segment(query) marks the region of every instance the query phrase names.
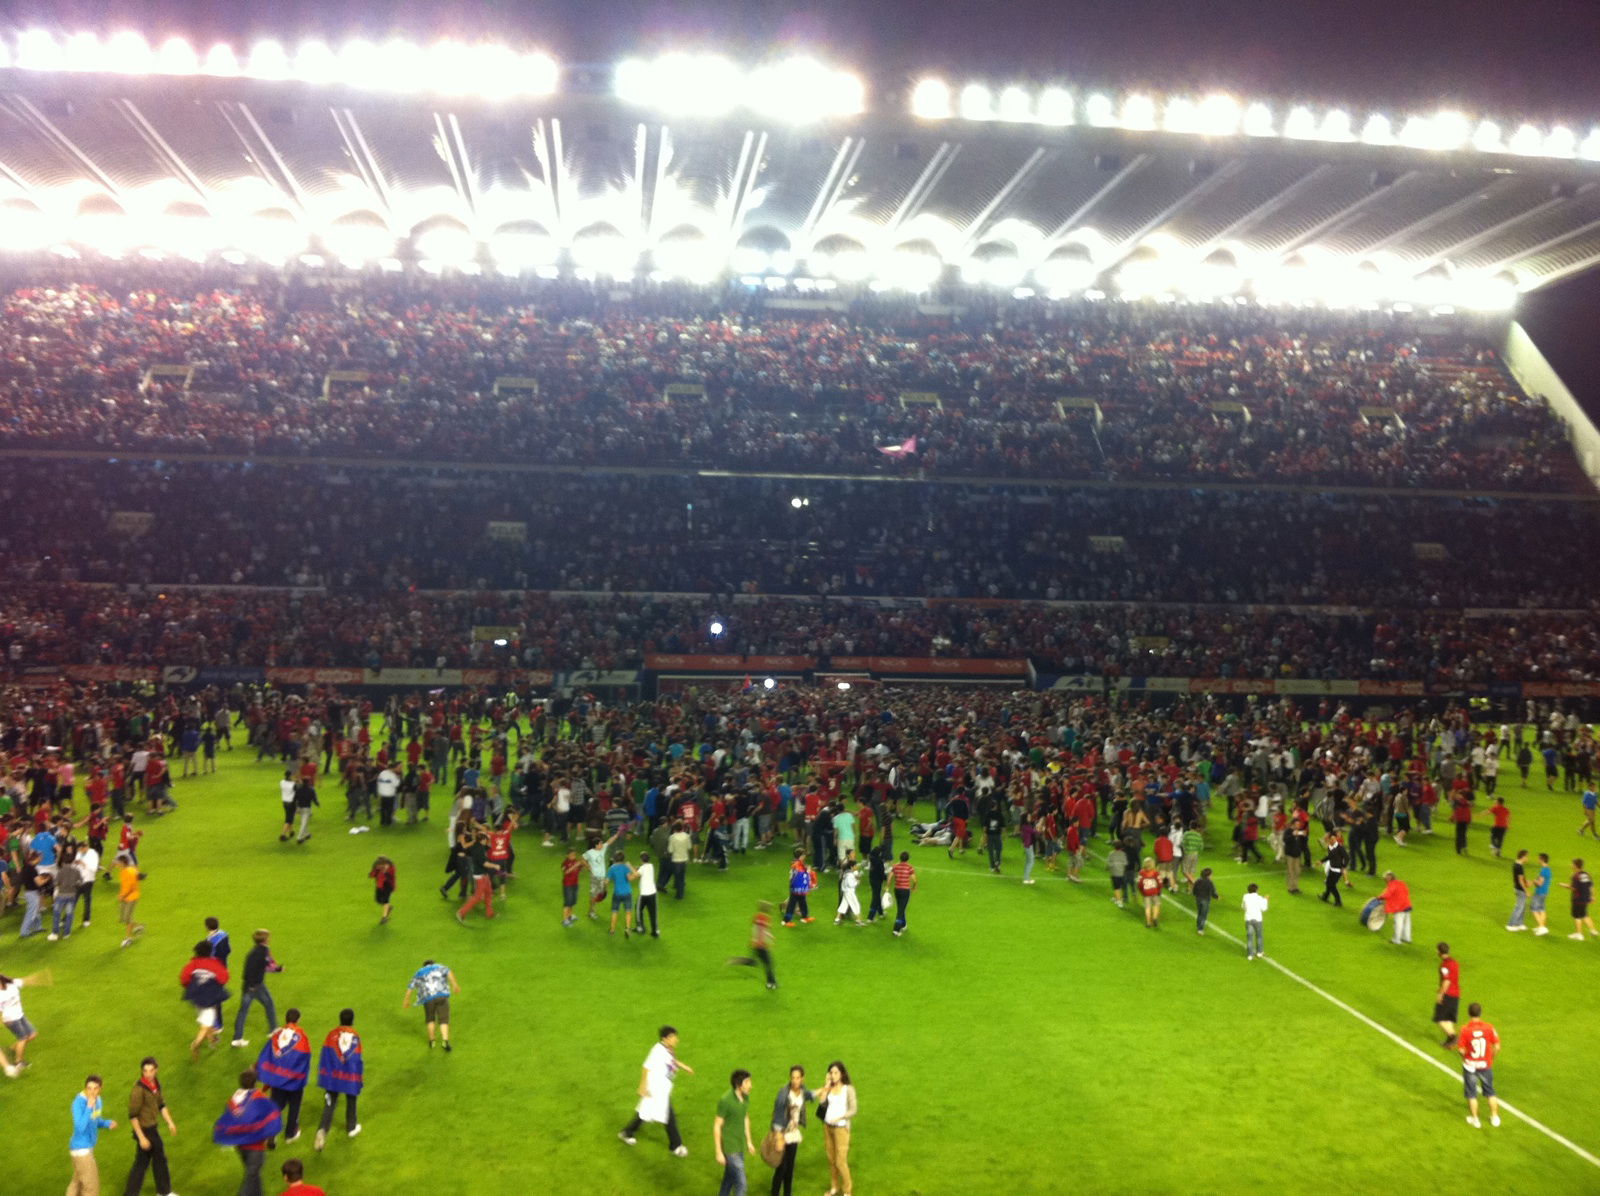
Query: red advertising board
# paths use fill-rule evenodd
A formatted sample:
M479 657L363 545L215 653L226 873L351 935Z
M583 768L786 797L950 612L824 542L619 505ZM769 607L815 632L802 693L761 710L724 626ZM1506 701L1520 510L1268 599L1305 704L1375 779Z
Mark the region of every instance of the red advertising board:
M1426 690L1425 683L1421 681L1359 681L1359 693L1364 696L1388 696L1392 697L1423 696Z
M270 667L265 670L267 681L276 684L361 684L365 677L365 670L357 668Z
M1190 678L1190 693L1237 694L1276 694L1276 684L1274 680L1266 679L1232 678Z
M833 669L847 671L865 671L895 675L1008 676L1023 676L1027 674L1027 662L1022 659L975 658L971 659L913 657L865 656L861 657L833 657L830 664Z
M152 666L72 665L62 667L62 675L73 680L104 682L135 682L154 681L160 676L160 670Z
M1579 682L1523 682L1522 691L1524 697L1560 698L1600 697L1600 682L1581 681Z
M816 668L816 658L807 656L743 656L735 654L665 654L656 653L645 655L645 669L658 672L692 671L703 672L744 673L803 672Z

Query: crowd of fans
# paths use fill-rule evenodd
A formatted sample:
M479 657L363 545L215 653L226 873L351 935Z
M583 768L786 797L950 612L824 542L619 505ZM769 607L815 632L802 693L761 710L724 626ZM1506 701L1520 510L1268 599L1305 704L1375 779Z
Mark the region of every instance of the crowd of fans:
M1597 514L1588 503L1120 488L1022 491L995 487L628 475L587 476L451 471L428 472L195 463L173 465L53 461L13 463L0 477L0 503L30 515L0 530L0 580L293 586L364 592L418 589L509 589L1045 599L1049 600L1587 609L1596 601L1588 571L1531 567L1595 536Z
M0 596L0 644L13 670L58 663L226 666L487 667L618 669L639 667L649 652L1030 658L1039 671L1075 674L1322 679L1411 679L1459 683L1600 679L1600 631L1592 617L1549 613L1488 617L1425 611L1361 614L1142 606L970 605L957 601L888 605L842 600L672 598L625 595L579 597L528 592L347 594L175 591L129 593L108 587L27 585L7 587ZM506 628L504 646L473 640L473 627Z
M107 286L88 281L14 287L0 301L0 443L13 446L394 458L963 476L1252 480L1431 488L1561 489L1571 456L1562 425L1541 400L1522 395L1487 345L1464 329L1443 334L1401 315L1113 304L1033 305L930 318L909 307L782 315L712 292L598 305L591 293L527 292L503 282L425 287L410 279L341 290L279 278L253 285ZM194 364L193 381L145 377L151 365ZM670 384L704 387L704 397L662 401ZM507 377L537 379L537 393L494 386ZM365 371L326 392L326 378L337 371ZM900 401L904 392L938 395L939 403ZM880 450L915 440L915 450L889 456ZM1059 403L1088 397L1099 409Z

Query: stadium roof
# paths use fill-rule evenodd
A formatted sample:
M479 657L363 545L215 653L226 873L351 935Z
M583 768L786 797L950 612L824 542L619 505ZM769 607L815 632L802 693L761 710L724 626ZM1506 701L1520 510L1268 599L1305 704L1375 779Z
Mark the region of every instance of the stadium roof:
M0 246L15 250L213 254L283 260L310 250L347 261L627 273L643 270L692 279L731 269L777 289L861 282L919 290L941 277L1052 293L1104 287L1135 294L1185 293L1489 308L1600 263L1600 133L1448 113L1412 116L1237 101L907 80L875 90L846 71L804 60L739 67L719 58L683 56L564 73L544 55L494 48L207 51L28 34L0 45Z

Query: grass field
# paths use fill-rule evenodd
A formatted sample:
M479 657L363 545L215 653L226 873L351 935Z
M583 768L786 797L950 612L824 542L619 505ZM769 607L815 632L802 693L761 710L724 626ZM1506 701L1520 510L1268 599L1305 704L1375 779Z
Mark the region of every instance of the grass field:
M719 1180L709 1136L715 1103L735 1066L753 1071L756 1137L791 1062L817 1077L834 1057L848 1063L861 1100L852 1149L856 1193L1441 1191L1574 1193L1600 1191L1600 1166L1513 1115L1497 1130L1467 1127L1457 1067L1447 1075L1351 1014L1357 1010L1427 1056L1451 1062L1430 1022L1436 939L1449 939L1463 968L1463 1003L1478 999L1506 1042L1496 1081L1509 1103L1585 1151L1600 1153L1590 1102L1600 1054L1590 1019L1600 942L1570 942L1563 890L1553 891L1551 936L1508 935L1509 861L1494 860L1478 826L1467 859L1454 856L1448 828L1403 850L1385 839L1378 858L1412 885L1416 944L1402 949L1357 925L1357 908L1379 885L1363 876L1343 911L1284 894L1281 867L1233 864L1221 825L1208 836L1220 891L1212 926L1242 937L1238 899L1252 877L1270 894L1264 964L1218 933L1202 938L1173 902L1158 933L1112 905L1098 865L1078 887L1041 871L1036 887L1018 885L1021 847L1008 841L1004 878L989 876L980 851L951 862L941 848L912 849L921 877L906 936L818 922L778 933L779 991L766 991L756 970L723 966L743 949L755 901L782 896L786 851L737 857L729 873L692 866L686 901L665 897L661 940L608 938L601 922L560 928L557 853L520 834L516 883L500 918L460 928L437 893L446 848L443 824L348 835L332 791L305 846L277 842L277 771L240 750L213 777L177 783L178 813L146 823L144 940L119 951L112 888L98 885L94 925L63 942L17 941L15 913L0 926L0 970L16 975L53 967L56 985L25 992L26 1013L40 1029L23 1078L0 1082L0 1114L11 1149L0 1191L33 1194L66 1186L69 1102L89 1070L106 1076L106 1112L120 1123L98 1147L104 1191L120 1192L132 1154L124 1104L142 1055L157 1054L180 1134L168 1146L182 1196L231 1193L239 1183L236 1157L210 1145L210 1125L265 1034L262 1012L251 1010L250 1049L187 1059L194 1022L175 982L208 913L223 919L241 960L253 927L268 926L284 973L269 980L280 1011L296 1004L315 1044L347 1003L356 1009L368 1066L360 1139L336 1132L319 1157L309 1134L270 1157L267 1174L296 1152L331 1196L374 1196L406 1188L437 1193L715 1193ZM639 1066L661 1022L680 1027L680 1055L698 1074L680 1077L674 1100L691 1155L673 1159L655 1126L630 1150L615 1135L632 1110ZM1503 788L1514 814L1508 846L1550 851L1560 881L1572 856L1600 847L1575 837L1577 798L1521 788L1512 774ZM406 979L427 956L452 965L465 990L454 1002L455 1053L427 1050L420 1012L399 1008ZM398 862L395 920L380 927L365 871L379 852ZM801 1145L795 1191L814 1196L829 1184L820 1131ZM750 1159L751 1191L765 1192L771 1170Z

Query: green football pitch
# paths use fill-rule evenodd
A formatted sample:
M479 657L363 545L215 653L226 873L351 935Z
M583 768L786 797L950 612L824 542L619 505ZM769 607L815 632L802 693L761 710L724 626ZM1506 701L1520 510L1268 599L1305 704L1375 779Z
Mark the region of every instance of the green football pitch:
M66 1187L70 1100L89 1071L106 1076L106 1112L120 1123L98 1146L104 1191L120 1191L133 1153L124 1103L142 1055L156 1054L180 1133L168 1147L182 1196L234 1192L241 1171L234 1155L210 1145L210 1126L265 1035L263 1014L252 1009L248 1048L187 1057L194 1022L176 980L209 914L231 931L239 966L253 928L268 927L283 973L269 979L280 1012L296 1005L315 1045L349 1004L364 1038L367 1082L357 1140L337 1130L320 1156L307 1135L269 1156L268 1175L293 1154L332 1196L390 1193L711 1193L718 1187L710 1124L732 1068L753 1071L756 1138L791 1063L819 1079L829 1060L846 1061L860 1095L851 1151L856 1193L1061 1192L1600 1191L1600 1134L1590 1108L1600 1052L1591 1021L1600 942L1571 942L1564 890L1553 890L1549 937L1507 933L1510 861L1491 857L1486 828L1474 825L1467 857L1454 855L1449 826L1402 849L1384 839L1378 858L1412 886L1415 944L1400 948L1358 925L1357 909L1380 885L1362 875L1342 910L1285 894L1281 865L1239 866L1228 857L1226 823L1208 832L1208 857L1222 894L1206 937L1197 936L1184 898L1168 902L1159 933L1111 903L1103 869L1093 863L1078 886L1040 869L1035 887L1020 886L1020 845L1008 840L1003 877L990 876L981 851L952 862L942 848L911 848L920 877L907 935L831 924L832 877L824 875L815 924L777 932L778 991L725 959L743 952L756 901L783 898L787 849L736 857L729 872L691 865L686 900L664 896L661 939L608 937L603 921L560 927L558 853L519 833L516 878L496 920L459 926L437 891L446 852L444 822L350 834L331 788L306 845L278 843L277 769L242 750L223 755L218 775L177 782L178 813L144 823L145 937L119 950L113 889L98 884L93 926L63 942L17 941L15 912L4 921L0 969L16 976L51 967L55 984L25 991L25 1011L40 1031L21 1079L0 1081L0 1115L10 1149L0 1190L30 1194ZM1468 1127L1458 1069L1430 1023L1436 940L1448 939L1463 968L1463 1005L1480 1000L1505 1041L1496 1083L1511 1107L1499 1129ZM678 1026L685 1063L674 1097L690 1156L671 1157L660 1126L647 1126L632 1149L616 1138L633 1107L640 1065L662 1022ZM1576 836L1578 798L1518 784L1513 771L1502 788L1514 815L1507 847L1549 851L1560 882L1572 857L1600 847ZM450 964L464 988L453 1004L455 1052L429 1051L419 1011L400 1009L405 982L426 957ZM1265 961L1245 961L1238 901L1251 878L1270 896ZM380 852L400 869L394 919L380 926L366 871ZM795 1190L813 1196L829 1186L821 1134L813 1129L800 1148ZM752 1156L750 1190L764 1192L772 1172Z

